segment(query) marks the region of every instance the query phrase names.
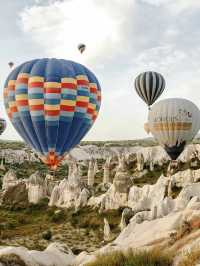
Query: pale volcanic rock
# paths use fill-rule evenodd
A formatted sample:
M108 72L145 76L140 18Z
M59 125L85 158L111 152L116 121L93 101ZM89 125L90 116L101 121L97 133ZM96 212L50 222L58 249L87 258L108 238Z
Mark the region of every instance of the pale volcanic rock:
M55 180L53 176L48 174L47 174L45 178L44 183L46 194L47 197L51 197L52 192L54 188L59 182L60 181Z
M110 169L111 161L111 157L108 157L106 160L106 161L103 168L104 172L103 170L103 184L110 183Z
M0 157L4 159L6 163L17 163L21 164L26 161L37 162L39 162L39 160L36 156L32 151L28 152L25 150L16 150L8 149L4 149L0 151Z
M136 211L151 210L152 207L159 204L164 198L166 193L166 190L169 180L166 176L161 176L155 185L145 185L141 188L136 186L132 186L130 189L128 197L128 206L131 208Z
M9 262L13 259L13 264L11 265L21 265L20 262L23 263L28 266L42 266L40 265L47 266L70 266L74 262L75 256L69 248L62 244L56 243L51 243L44 251L40 251L28 250L27 248L21 247L4 247L0 249L0 260L1 262L1 257L4 257L4 261L5 261L5 257L9 258Z
M21 180L15 185L10 186L6 188L6 189L2 191L0 201L2 206L3 205L8 205L13 206L11 205L16 205L24 207L28 205L28 191L25 182Z
M104 220L104 241L109 241L113 240L113 235L111 231L110 226L107 219L105 217Z
M92 159L89 161L88 174L88 186L89 186L93 187L95 180L95 168L94 170L95 165L95 161L96 160Z
M34 172L29 178L28 183L28 198L30 203L32 203L37 204L39 201L47 196L45 186L44 180L41 176L40 172L38 171Z
M139 172L144 170L144 157L142 153L137 153L137 169Z
M109 209L118 209L119 207L123 207L127 206L128 201L128 197L129 189L131 185L131 180L129 175L124 171L121 171L121 170L117 172L113 181L113 183L106 193L105 194L105 198L104 196L101 205L102 209L108 210Z
M184 171L180 171L175 174L171 176L172 181L172 185L174 185L178 187L183 187L191 183L194 183L199 181L200 179L200 169L195 170L189 169L188 169Z
M63 179L58 186L55 187L52 193L50 200L50 206L64 207L68 208L71 207L75 207L76 200L78 199L81 192L81 188L79 184L71 184L67 179ZM53 202L52 198L57 199L58 199L57 201ZM57 195L54 194L57 193Z
M88 200L90 196L90 191L88 189L84 188L83 189L82 191L81 191L79 196L76 202L75 203L75 208L78 209L82 208L83 207L87 206Z
M5 190L9 188L10 186L14 186L19 183L19 179L18 181L16 174L14 170L11 169L4 175L2 185L2 189Z

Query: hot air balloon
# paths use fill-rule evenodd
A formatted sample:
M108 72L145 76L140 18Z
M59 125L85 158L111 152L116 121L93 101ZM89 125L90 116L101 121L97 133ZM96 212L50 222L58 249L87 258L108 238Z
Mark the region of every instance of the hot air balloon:
M14 63L13 62L9 62L8 64L11 69L14 65Z
M2 118L0 118L0 135L3 133L6 128L6 120Z
M159 103L154 104L152 108L149 112L149 127L151 132L156 139L159 143L165 150L168 154L172 160L176 160L183 150L188 142L192 141L198 132L200 128L200 112L198 108L195 104L188 100L180 98L171 98L157 102Z
M86 45L82 43L78 45L78 50L79 50L81 54L85 51L86 47Z
M47 164L51 169L55 169L67 153L78 144L92 126L99 112L101 100L101 89L98 80L92 72L84 66L75 62L62 59L51 59L45 58L43 59L38 59L26 62L14 69L7 78L4 89L4 102L7 113L12 123L16 130L29 146L31 146L39 155L43 162Z
M161 95L165 88L165 81L162 75L156 72L147 71L149 72L145 72L138 75L135 80L135 89L137 93L148 106L151 106L158 98Z

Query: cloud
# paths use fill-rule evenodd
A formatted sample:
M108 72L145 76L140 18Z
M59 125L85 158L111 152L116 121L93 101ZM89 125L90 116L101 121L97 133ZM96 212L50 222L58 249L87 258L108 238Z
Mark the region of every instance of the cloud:
M33 6L22 11L20 15L22 28L24 32L28 35L37 43L42 46L48 56L62 57L70 59L75 59L89 61L91 62L94 58L98 62L98 55L104 54L105 56L109 57L113 48L117 46L121 37L120 26L123 22L123 18L120 13L118 8L116 11L114 3L118 3L119 6L122 12L126 11L127 5L123 5L118 1L111 0L113 5L109 4L100 5L98 1L90 0L70 0L68 1L54 1L47 5L36 4ZM80 55L77 49L77 44L84 42L87 46L87 59L83 56ZM129 3L132 1L126 0L124 2Z
M103 102L99 118L88 135L88 139L124 139L141 137L145 136L143 129L143 124L146 120L147 112L146 106L134 91L133 84L134 79L138 73L147 70L154 70L162 73L166 80L166 89L162 97L184 97L192 100L199 104L198 98L200 83L199 79L200 43L199 25L200 1L176 0L111 0L107 1L99 0L64 0L58 1L36 1L33 5L22 10L19 17L22 32L33 41L33 45L39 46L44 56L53 57L60 57L74 60L86 64L97 74L103 89ZM81 41L87 45L87 49L83 55L78 52L77 46Z

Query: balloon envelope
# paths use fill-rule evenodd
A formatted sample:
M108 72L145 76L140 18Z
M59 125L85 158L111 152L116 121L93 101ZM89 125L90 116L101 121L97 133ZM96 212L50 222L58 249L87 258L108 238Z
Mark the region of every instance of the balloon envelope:
M53 168L57 166L65 154L78 144L92 126L98 114L101 100L101 89L98 80L92 72L84 66L75 62L62 59L51 59L45 58L43 59L38 59L27 62L15 68L10 74L5 82L4 97L5 107L8 115L14 127L27 144L37 151L44 162Z
M195 137L198 132L200 128L200 112L198 108L195 104L188 100L179 98L173 98L169 99L166 99L154 104L152 108L149 112L149 127L152 134L156 138L160 145L162 145L172 160L176 160L181 153L184 149L185 145L189 142Z
M14 63L13 62L9 62L8 64L11 69L14 65Z
M158 98L161 95L165 88L165 81L162 75L156 72L147 71L149 72L145 72L138 75L135 80L135 89L137 93L148 106L152 105Z
M78 45L78 50L81 52L79 53L83 53L85 51L86 47L86 45L82 43Z

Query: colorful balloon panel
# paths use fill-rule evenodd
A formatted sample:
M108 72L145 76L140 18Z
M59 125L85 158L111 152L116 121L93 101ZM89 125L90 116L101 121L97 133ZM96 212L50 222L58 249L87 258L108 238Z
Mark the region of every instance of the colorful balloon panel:
M137 93L148 106L152 105L158 98L161 95L165 88L165 81L162 75L156 72L147 71L149 72L145 72L138 75L135 80L135 89Z
M92 72L84 66L75 62L62 59L38 59L27 62L19 66L12 71L5 82L4 95L5 108L10 119L14 127L24 140L38 152L45 163L53 167L58 165L65 153L69 151L78 144L92 126L99 112L101 100L101 89L98 80Z
M153 135L164 148L172 160L176 160L181 153L184 149L185 145L193 139L198 132L200 128L200 112L197 106L190 101L185 99L177 98L173 98L169 99L166 99L154 104L152 108L149 112L149 126L150 130Z

